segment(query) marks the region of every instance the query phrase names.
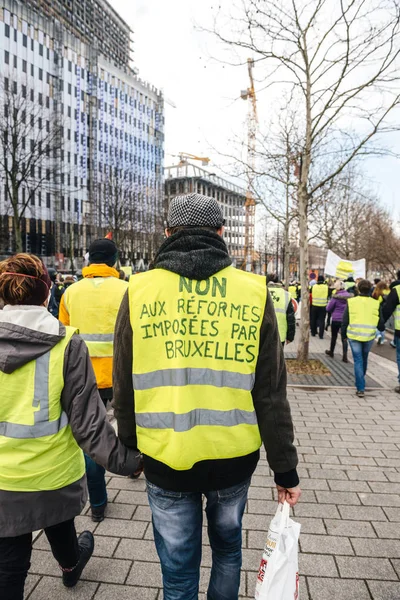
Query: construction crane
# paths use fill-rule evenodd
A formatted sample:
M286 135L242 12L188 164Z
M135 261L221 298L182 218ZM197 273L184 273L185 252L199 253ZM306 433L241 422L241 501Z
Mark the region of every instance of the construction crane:
M241 98L248 101L247 134L247 185L245 207L245 238L244 259L241 268L245 270L254 270L255 247L255 222L256 202L254 196L254 187L256 164L256 139L258 123L257 102L253 76L254 60L250 58L247 61L250 86L247 90L241 91Z
M195 155L183 152L180 152L178 156L179 156L180 161L179 166L183 166L187 164L189 159L192 160L201 161L203 166L207 166L210 162L210 158L206 157L199 157Z

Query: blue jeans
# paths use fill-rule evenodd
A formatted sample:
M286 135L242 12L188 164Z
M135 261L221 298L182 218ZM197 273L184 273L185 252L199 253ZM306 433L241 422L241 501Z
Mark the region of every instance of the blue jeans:
M400 337L395 336L394 339L394 341L396 345L396 355L398 370L398 380L400 384Z
M356 384L357 391L365 391L365 375L367 371L368 361L368 356L374 342L374 339L366 342L362 342L354 340L348 339L351 348L354 362L354 368Z
M201 493L189 493L164 490L147 481L147 489L152 516L155 542L163 573L164 600L197 600L199 591L199 575L202 546L202 528L203 514ZM238 600L242 559L242 520L250 484L249 479L231 488L204 493L207 500L206 511L208 522L208 532L212 553L212 570L206 600Z
M89 457L85 454L86 472L90 504L94 507L99 507L104 505L107 501L107 493L105 479L105 469L96 463Z

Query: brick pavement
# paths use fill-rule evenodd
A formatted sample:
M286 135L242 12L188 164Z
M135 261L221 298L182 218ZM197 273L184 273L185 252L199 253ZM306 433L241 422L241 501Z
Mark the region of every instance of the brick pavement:
M301 600L400 600L400 396L388 390L373 391L360 401L352 391L330 389L315 391L291 388L289 394L295 423L303 491L302 501L295 510L295 518L302 524L300 566L302 578ZM143 479L136 481L110 475L108 482L110 502L107 520L96 526L85 513L77 519L78 531L87 528L94 531L96 539L95 556L85 570L83 580L73 592L62 588L59 572L43 535L35 542L26 598L30 600L114 600L157 600L162 599L160 569L152 538L150 515ZM244 519L243 554L243 572L240 599L253 597L255 578L270 519L276 508L272 479L266 462L263 457L254 476ZM210 549L205 535L202 568L201 590L205 592L211 564Z

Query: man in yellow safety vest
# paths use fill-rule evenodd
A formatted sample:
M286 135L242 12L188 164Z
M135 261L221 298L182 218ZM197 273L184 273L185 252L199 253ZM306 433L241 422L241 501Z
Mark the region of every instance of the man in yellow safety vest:
M311 287L311 334L315 337L318 331L320 339L323 339L324 335L326 308L328 302L329 288L325 281L323 276L319 274L317 283Z
M268 290L273 302L278 325L279 334L282 344L290 343L294 340L296 331L296 325L295 314L291 294L284 289L278 278L275 274L267 275L268 286Z
M342 340L348 339L353 357L357 396L364 397L365 393L365 376L367 371L368 361L368 356L375 338L376 330L384 331L385 327L381 314L379 301L370 297L372 285L368 280L361 280L358 285L359 295L355 297L348 299L348 304L343 315L342 328Z
M156 255L151 271L131 277L129 289L121 305L115 332L114 405L120 440L143 453L148 495L153 519L154 537L162 568L165 600L185 600L198 597L202 538L202 494L207 498L208 529L214 564L208 590L208 598L238 598L241 564L241 524L251 478L258 461L261 442L265 445L270 466L274 472L280 500L295 505L300 495L291 417L286 394L285 365L272 301L264 277L233 268L223 237L224 221L220 206L213 198L191 194L174 198L169 207L167 238Z
M113 241L108 239L100 239L93 242L89 248L89 266L83 269L83 279L72 285L65 291L61 301L59 319L65 325L71 325L77 329L87 345L94 370L100 395L105 406L113 397L112 380L113 345L115 323L122 299L128 287L128 283L119 279L119 273L115 268L118 258L118 252L117 247ZM104 519L107 502L107 494L104 474L105 470L90 458L85 456L86 464L89 494L93 522L99 522Z

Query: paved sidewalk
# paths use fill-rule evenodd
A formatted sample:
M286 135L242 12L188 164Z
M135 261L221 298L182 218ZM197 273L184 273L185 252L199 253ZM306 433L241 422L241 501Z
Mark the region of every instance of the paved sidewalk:
M349 390L312 391L292 388L289 392L296 428L303 493L302 501L295 510L295 518L302 524L300 570L302 577L301 600L400 600L400 396L388 390L370 392L362 401ZM86 514L77 519L78 530L88 528L95 532L96 542L95 556L86 568L82 582L71 592L62 587L59 572L43 535L35 542L31 569L26 588L28 600L158 600L162 598L160 570L152 538L150 515L143 479L135 481L111 475L108 481L110 503L107 520L96 526ZM256 575L269 522L276 508L272 479L264 455L254 476L244 520L242 598L253 598ZM211 564L210 549L205 535L201 588L205 592Z

